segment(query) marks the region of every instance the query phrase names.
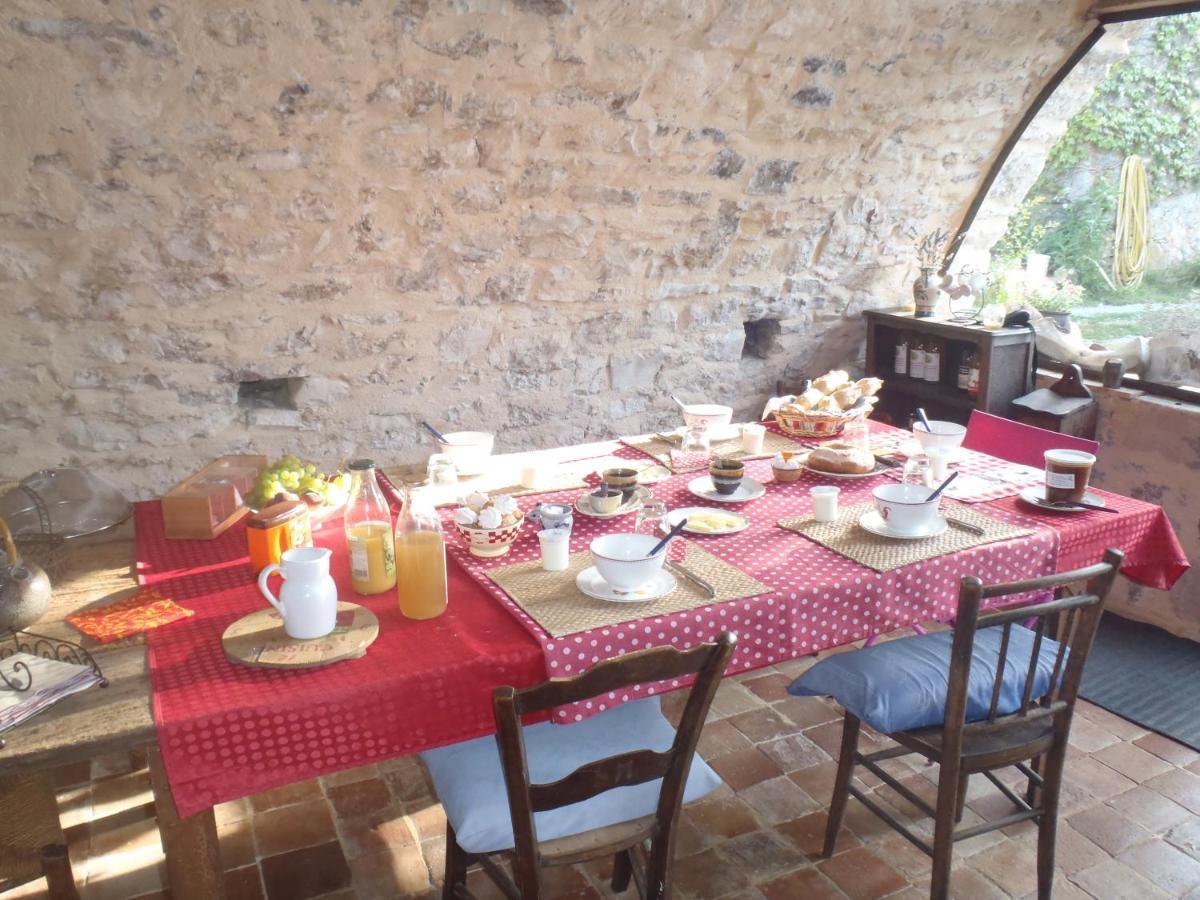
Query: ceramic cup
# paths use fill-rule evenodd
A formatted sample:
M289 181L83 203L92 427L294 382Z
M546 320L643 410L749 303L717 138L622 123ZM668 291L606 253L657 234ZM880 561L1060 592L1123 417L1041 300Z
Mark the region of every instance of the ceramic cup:
M591 508L594 512L605 514L614 512L624 503L624 495L620 490L603 485L588 495Z
M1052 449L1044 452L1045 470L1045 496L1049 502L1078 501L1082 500L1088 486L1096 458L1093 454L1082 451L1066 449Z
M567 504L551 503L539 503L527 514L528 518L537 523L545 530L561 528L569 531L573 524L573 508Z
M743 461L718 456L711 461L709 471L715 490L722 495L730 495L736 492L742 482L744 475L744 465Z
M930 488L916 484L885 484L875 488L873 492L875 507L889 528L899 533L918 534L932 529L937 522L939 497L930 502L926 499L932 492Z
M662 569L666 558L666 548L661 549L652 557L647 557L648 552L661 540L657 535L618 533L599 537L592 541L590 548L593 562L602 578L618 593L631 593L651 582Z
M610 488L618 490L623 494L625 500L629 499L637 487L637 470L630 468L611 468L604 471L601 476L604 484Z

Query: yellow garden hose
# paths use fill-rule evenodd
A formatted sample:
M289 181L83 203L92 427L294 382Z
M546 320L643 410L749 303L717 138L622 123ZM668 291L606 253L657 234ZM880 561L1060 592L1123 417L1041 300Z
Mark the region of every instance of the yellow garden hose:
M1141 157L1131 154L1123 163L1118 190L1113 263L1113 279L1118 288L1134 288L1140 284L1146 269L1150 238L1149 233L1149 194L1145 168Z

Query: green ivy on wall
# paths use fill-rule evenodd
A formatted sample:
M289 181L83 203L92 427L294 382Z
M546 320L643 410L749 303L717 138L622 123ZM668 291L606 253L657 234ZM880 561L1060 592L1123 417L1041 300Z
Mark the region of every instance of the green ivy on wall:
M1147 60L1130 57L1114 66L1087 104L1071 119L1062 138L1052 147L1041 175L1009 221L1007 232L992 249L992 258L1001 265L1021 262L1030 251L1046 253L1058 269L1073 272L1090 295L1113 294L1101 269L1107 269L1120 163L1130 153L1144 157L1156 196L1191 190L1200 183L1200 13L1159 18L1152 27L1153 57ZM1113 172L1102 171L1084 196L1068 200L1066 182L1076 168L1099 154L1111 154L1115 160Z

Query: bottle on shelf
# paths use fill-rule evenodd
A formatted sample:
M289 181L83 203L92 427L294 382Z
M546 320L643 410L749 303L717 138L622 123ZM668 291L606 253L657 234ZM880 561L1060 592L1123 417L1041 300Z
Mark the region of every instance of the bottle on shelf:
M941 373L941 360L942 352L941 341L936 338L930 338L926 346L924 380L928 382L939 382Z
M404 497L403 509L397 521L395 535L397 596L401 613L408 618L421 620L435 618L445 611L448 599L445 544L440 519L428 494L415 488Z
M894 372L899 375L906 375L908 371L909 353L909 345L910 337L905 333L901 333L898 337L894 352Z
M915 336L910 340L909 359L909 366L908 373L911 378L918 379L924 379L926 353L924 339L919 336Z
M393 589L396 583L396 563L390 510L378 485L374 460L360 459L349 463L352 478L350 492L344 515L345 528L349 553L352 586L359 594L377 594Z
M967 390L970 397L977 397L980 389L981 365L980 357L978 351L972 352Z
M969 390L971 361L974 353L973 348L967 347L962 353L960 357L957 373L957 387L963 391Z

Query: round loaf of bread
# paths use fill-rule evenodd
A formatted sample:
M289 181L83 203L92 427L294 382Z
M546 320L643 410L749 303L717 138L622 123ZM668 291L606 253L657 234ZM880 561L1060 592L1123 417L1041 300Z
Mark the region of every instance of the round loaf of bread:
M838 474L868 474L876 468L876 460L871 452L860 447L844 446L825 446L814 450L808 455L807 466L812 469Z

